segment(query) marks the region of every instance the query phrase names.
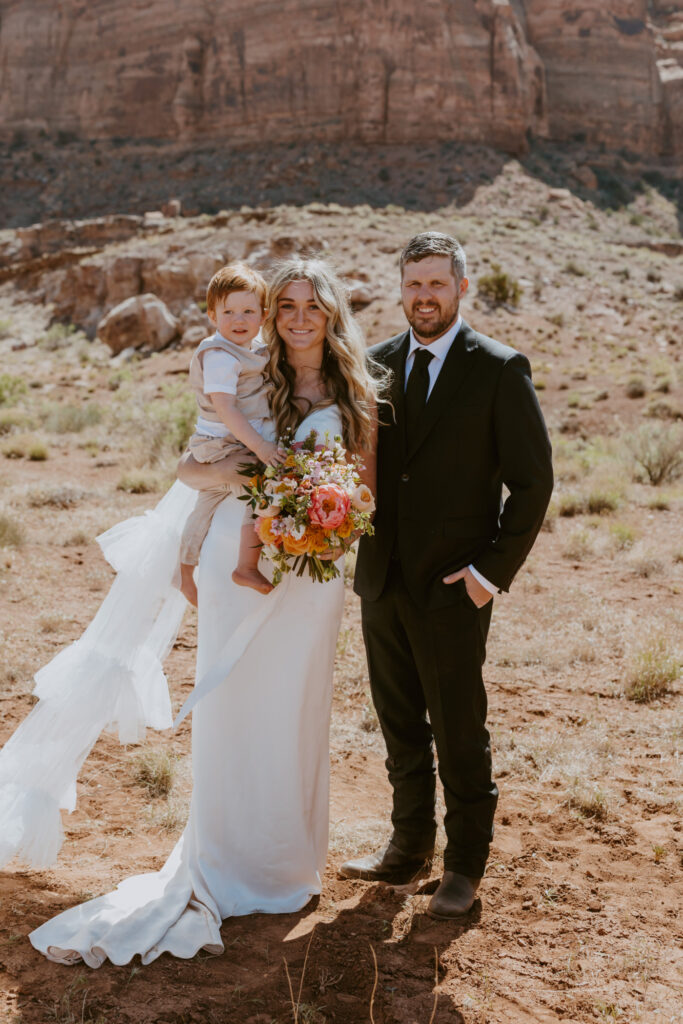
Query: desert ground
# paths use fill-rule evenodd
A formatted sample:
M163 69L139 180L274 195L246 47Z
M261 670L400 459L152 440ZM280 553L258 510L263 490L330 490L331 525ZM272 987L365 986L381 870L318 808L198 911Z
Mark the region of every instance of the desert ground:
M420 210L392 205L274 205L189 217L149 217L132 236L58 258L13 264L14 231L0 233L7 255L0 279L0 741L5 741L32 705L32 674L84 629L113 579L94 538L114 523L154 505L167 487L194 418L185 375L192 349L178 341L158 352L111 352L93 333L74 273L86 256L103 269L129 254L158 263L189 250L247 259L267 270L274 257L303 248L323 251L348 279L369 344L381 340L404 326L398 298L397 253L411 233L432 228L458 235L468 249L470 289L462 310L470 324L528 354L554 445L557 486L543 531L509 595L496 598L485 670L499 803L492 857L474 909L462 923L436 923L424 911L441 873L409 890L336 879L340 862L388 835L389 797L382 740L370 699L349 556L344 620L339 634L331 740L332 784L329 857L322 895L297 915L228 919L223 926L225 954L180 961L164 956L149 966L60 967L45 961L28 943L28 931L63 909L112 888L125 876L159 868L182 830L191 786L190 723L173 734L149 734L143 745L123 747L109 734L99 740L80 775L77 810L65 818L66 840L54 869L34 873L16 864L0 873L0 1021L7 1024L324 1024L536 1024L554 1021L670 1024L683 1019L681 767L683 728L680 701L683 484L681 475L683 248L677 205L656 187L647 185L611 209L533 174L516 160L504 160L460 201L426 202ZM176 710L192 687L197 616L190 608L166 669ZM202 326L201 291L183 304L185 322Z

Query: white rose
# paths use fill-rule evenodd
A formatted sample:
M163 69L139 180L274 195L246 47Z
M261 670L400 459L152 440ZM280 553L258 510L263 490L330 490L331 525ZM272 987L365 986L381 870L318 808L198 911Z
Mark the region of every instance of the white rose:
M353 507L362 512L372 512L375 508L375 501L372 493L369 487L364 484L360 484L351 494L350 499Z
M278 515L281 507L276 504L269 504L262 507L257 507L253 509L253 513L258 516L265 517L269 517Z

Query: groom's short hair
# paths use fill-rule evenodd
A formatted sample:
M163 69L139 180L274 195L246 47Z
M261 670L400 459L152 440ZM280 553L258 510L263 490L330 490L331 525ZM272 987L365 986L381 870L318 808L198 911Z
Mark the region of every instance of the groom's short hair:
M400 256L400 264L401 278L403 274L405 265L410 262L417 262L432 256L450 256L454 276L459 282L466 276L466 257L464 249L456 239L444 233L432 231L418 234L411 239L403 250Z

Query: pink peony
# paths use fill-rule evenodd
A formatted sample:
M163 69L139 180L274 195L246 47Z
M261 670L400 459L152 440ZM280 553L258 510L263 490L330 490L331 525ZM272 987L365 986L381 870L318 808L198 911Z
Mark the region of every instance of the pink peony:
M315 525L328 530L334 530L343 522L349 509L350 501L348 494L338 485L331 483L316 487L313 491L311 497L311 505L308 510L309 519Z

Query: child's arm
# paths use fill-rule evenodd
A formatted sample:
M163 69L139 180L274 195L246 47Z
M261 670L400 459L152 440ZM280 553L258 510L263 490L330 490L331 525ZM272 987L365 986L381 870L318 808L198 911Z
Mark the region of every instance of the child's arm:
M277 444L266 440L252 427L247 418L238 408L236 396L222 392L213 392L208 395L217 415L233 436L265 463L279 463L284 460L284 456L279 454Z

